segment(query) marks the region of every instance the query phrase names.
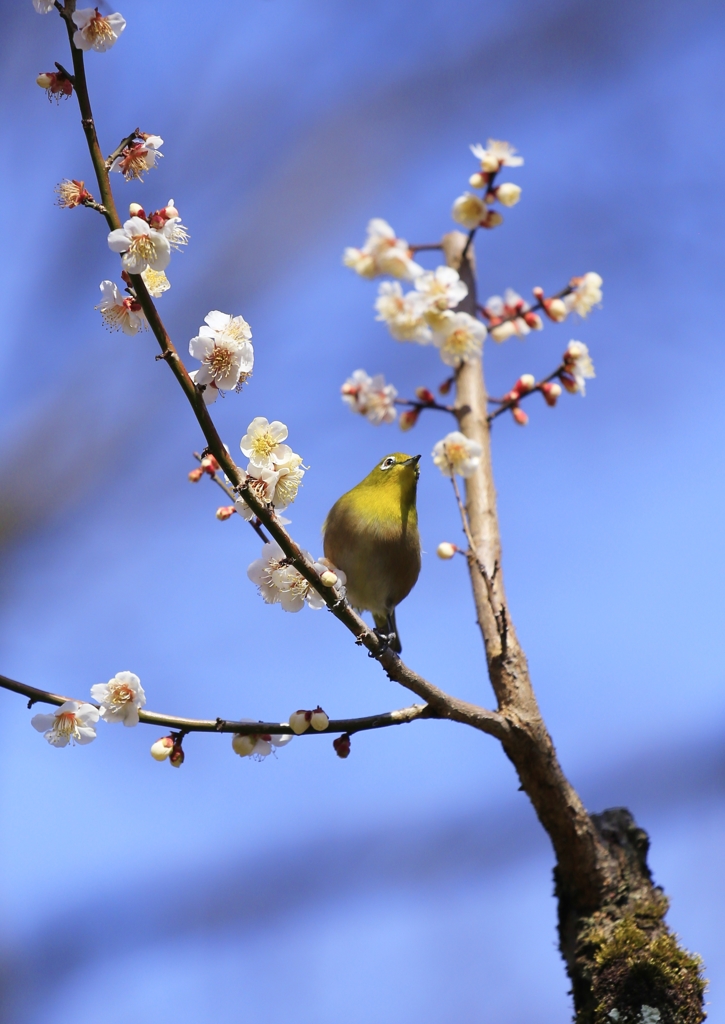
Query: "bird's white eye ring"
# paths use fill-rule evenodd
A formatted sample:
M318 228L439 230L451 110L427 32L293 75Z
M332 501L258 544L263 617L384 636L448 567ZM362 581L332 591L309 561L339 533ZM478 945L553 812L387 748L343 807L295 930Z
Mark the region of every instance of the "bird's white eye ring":
M390 468L395 465L395 459L391 457L387 457L380 466L381 470L385 470Z

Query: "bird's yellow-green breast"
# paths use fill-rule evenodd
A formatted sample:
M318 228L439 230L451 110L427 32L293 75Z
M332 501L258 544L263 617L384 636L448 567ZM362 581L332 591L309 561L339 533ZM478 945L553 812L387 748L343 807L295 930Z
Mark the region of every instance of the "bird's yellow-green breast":
M409 456L402 453L394 453L381 460L367 477L340 498L332 507L323 526L325 557L347 575L347 597L354 607L372 612L378 625L383 624L414 586L420 571L421 561L416 504L419 456Z

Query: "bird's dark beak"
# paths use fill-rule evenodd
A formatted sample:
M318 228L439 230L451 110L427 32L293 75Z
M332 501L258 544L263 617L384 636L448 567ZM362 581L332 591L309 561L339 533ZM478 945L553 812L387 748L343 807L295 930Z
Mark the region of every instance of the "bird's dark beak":
M415 456L408 458L410 459L405 460L404 465L417 466L421 458L421 454Z

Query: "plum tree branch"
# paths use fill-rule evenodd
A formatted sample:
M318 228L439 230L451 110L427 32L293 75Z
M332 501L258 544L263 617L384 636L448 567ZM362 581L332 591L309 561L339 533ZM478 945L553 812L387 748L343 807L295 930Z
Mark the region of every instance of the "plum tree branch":
M283 528L274 510L259 500L250 486L245 473L234 461L221 440L201 393L192 380L165 328L141 275L129 275L138 300L161 351L159 358L167 363L184 393L200 426L209 450L226 474L235 493L242 497L283 551L288 561L321 596L332 613L381 666L391 680L400 684L422 698L434 709L436 716L461 722L501 738L509 728L498 713L457 699L434 685L404 664L397 654L373 631L347 602L323 584L319 574L302 550ZM109 226L113 229L120 227L106 163L102 155L92 115L82 52L73 43L73 24L71 16L76 0L67 0L62 12L68 30L78 99L84 131Z
M288 723L264 722L243 722L218 718L210 720L194 719L142 710L138 711L140 723L166 728L183 730L184 733L203 732L249 735L271 734L296 735ZM337 720L331 719L325 730L310 729L300 735L321 735L346 732L350 734L403 724L422 719L439 717L429 705L414 704L404 708L369 716ZM36 703L46 703L59 706L70 700L79 699L56 694L0 675L0 687L28 697L30 706ZM97 706L93 700L82 701Z

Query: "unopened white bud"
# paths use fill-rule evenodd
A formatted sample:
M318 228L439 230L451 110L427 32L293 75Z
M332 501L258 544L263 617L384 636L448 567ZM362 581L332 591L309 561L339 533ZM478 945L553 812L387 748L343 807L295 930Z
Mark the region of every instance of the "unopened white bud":
M160 762L166 760L172 752L174 742L172 736L166 736L153 743L150 749L151 756L156 760Z
M438 545L436 553L438 557L444 560L452 559L458 550L457 546L449 542L442 542Z
M452 215L453 220L470 230L476 227L486 215L486 207L482 200L477 196L471 193L467 193L457 198L453 204Z
M338 581L338 577L333 571L327 570L321 574L320 579L324 586L329 587L334 587Z
M534 375L530 374L524 374L519 378L518 385L518 390L521 392L527 392L533 389L536 383Z
M521 194L521 187L513 183L502 183L496 190L496 197L501 204L507 207L511 207L515 205L519 202Z
M178 217L180 216L178 211L174 204L174 200L170 199L167 204L165 208L166 213L169 218L174 217Z
M288 724L296 735L300 735L306 731L310 724L309 713L303 710L299 710L290 716Z
M41 73L36 79L37 85L45 89L49 89L52 84L53 80L49 74L45 73Z
M551 319L557 322L561 322L567 318L568 310L565 304L561 298L553 298L547 302L545 308L546 312Z
M470 176L469 181L469 185L474 188L480 189L485 187L488 181L487 177L478 171Z
M131 203L129 206L129 213L130 217L137 216L144 213L143 207L137 203Z
M235 753L242 757L251 755L255 747L256 739L254 736L235 734L232 740L232 746Z
M313 711L310 719L310 723L313 729L317 731L324 731L329 726L329 718L325 712L319 707Z

